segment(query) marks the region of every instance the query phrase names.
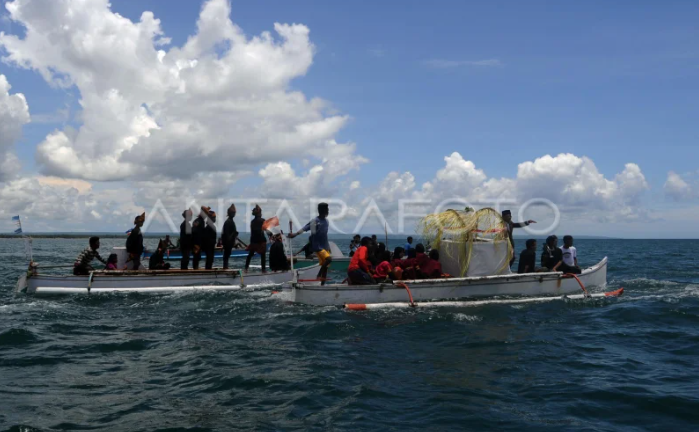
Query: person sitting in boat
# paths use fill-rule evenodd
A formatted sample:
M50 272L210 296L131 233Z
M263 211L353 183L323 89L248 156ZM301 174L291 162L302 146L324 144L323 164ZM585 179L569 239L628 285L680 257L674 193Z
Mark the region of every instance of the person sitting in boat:
M145 221L145 212L134 219L134 227L131 231L126 240L126 250L129 256L129 261L132 261L132 269L137 270L141 269L141 256L144 250L143 239L141 228Z
M563 248L561 248L562 256L561 262L555 267L555 271L561 271L565 273L578 274L582 273L582 271L578 264L576 248L573 246L574 240L571 235L566 235L563 240L564 242Z
M251 259L253 258L256 253L260 255L261 259L261 266L262 272L266 272L266 259L267 241L263 229L263 225L265 220L262 216L262 208L257 204L252 211L253 219L250 224L251 235L250 236L250 243L247 248L248 254L247 259L246 257L245 271L248 271Z
M530 220L523 222L518 223L512 222L512 216L510 210L502 210L502 218L505 223L506 230L512 247L513 253L510 262L510 266L514 263L515 259L514 248L515 250L515 245L513 237L513 229L525 227L532 224L537 222L533 220Z
M394 250L392 257L391 263L393 267L400 266L400 265L403 261L404 255L405 257L404 248L402 247L396 247Z
M371 265L368 259L369 249L372 240L368 237L361 238L360 246L352 258L348 267L348 283L352 285L366 285L376 283L370 274L371 270Z
M82 251L78 256L74 264L73 273L75 275L88 275L95 269L91 266L91 262L96 259L104 264L108 264L100 255L98 251L100 245L100 241L99 237L91 237L89 240L89 247Z
M416 258L417 252L415 248L411 248L411 249L406 251L406 258L408 259L412 259Z
M187 209L182 213L183 221L180 227L180 248L182 256L180 270L187 270L189 265L190 255L194 246L193 239L191 222L193 214L191 210Z
M237 212L234 204L231 204L227 211L227 218L223 226L222 238L223 248L223 268L228 269L230 256L238 238L238 233L234 218Z
M206 254L205 267L206 270L211 270L213 266L217 236L217 232L215 223L216 221L216 214L210 207L202 206L202 211L205 217L205 224L202 233L202 244L201 242L202 251Z
M328 238L329 220L328 222L329 211L329 207L327 203L322 202L317 205L318 216L305 225L302 229L295 233L290 233L288 238L293 238L305 232L311 231L311 239L313 252L315 253L321 266L317 276L321 281L321 285L325 285L325 281L327 277L328 268L332 262L332 258Z
M558 239L556 235L551 235L547 237L547 238L543 247L541 258L541 267L546 269L549 271L553 271L553 269L558 263L562 261L562 252L557 245Z
M414 249L415 253L415 257L403 261L400 266L403 270L404 279L415 279L419 278L420 270L423 266L427 265L430 259L429 256L425 254L425 246L419 242Z
M118 258L117 254L113 253L109 255L105 269L107 271L113 271L118 270Z
M441 264L439 261L439 251L436 249L432 249L429 253L427 261L423 264L419 266L419 274L420 278L425 279L432 279L441 278L443 273Z
M166 235L164 240L164 244L166 249L176 249L177 247L171 240L169 235Z
M532 273L537 271L536 264L536 253L537 243L535 239L530 239L526 241L526 249L521 252L520 255L518 265L518 273L521 274L528 273Z
M306 259L310 259L313 257L312 240L312 236L309 236L309 239L305 246L299 250L295 255L300 255L298 254L304 253L304 255Z
M269 266L272 271L286 271L290 270L290 263L285 251L282 236L281 234L275 234L272 238L273 243L270 247L269 254Z
M379 264L375 268L373 274L373 278L378 281L382 281L388 279L393 279L392 275L393 271L393 267L391 264L391 255L389 251L384 251Z
M350 247L349 257L352 257L356 251L361 245L361 239L360 235L356 234L357 235L354 235L349 247Z
M160 240L157 248L151 255L149 261L149 270L170 270L170 264L165 262L164 257L164 253L166 249L166 243L162 240Z

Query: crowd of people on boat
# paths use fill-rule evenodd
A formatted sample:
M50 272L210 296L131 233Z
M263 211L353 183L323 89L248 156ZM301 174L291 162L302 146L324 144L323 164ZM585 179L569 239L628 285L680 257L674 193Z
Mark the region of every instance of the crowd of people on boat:
M247 252L245 271L249 270L251 260L256 254L260 256L262 273L267 271L268 237L269 241L269 268L273 271L288 271L291 267L291 259L287 256L281 231L270 232L270 221L263 219L261 206L256 205L252 211L253 218L250 223L250 243L246 245L238 238L239 234L235 222L236 208L233 203L227 210L227 218L223 225L221 238L217 237L216 214L210 207L203 206L195 219L191 208L184 211L177 244L173 244L169 236L159 241L156 249L151 253L148 263L148 270L169 270L172 266L166 262L165 255L170 249L179 248L181 253L180 270L188 270L191 254L193 270L199 269L203 253L205 257L204 269L212 270L216 246L223 248L223 268L228 270L231 252L243 244ZM350 261L347 272L347 283L359 285L391 280L433 279L450 276L443 273L438 250L434 249L428 251L422 243L413 246L413 237L408 237L404 247L396 247L392 253L387 250L385 243L379 242L376 235L365 237L355 235L350 244ZM568 235L563 238L563 248L558 248L558 239L554 234L546 239L538 267L536 261L537 240L533 239L526 240L526 249L520 253L517 273L526 273L558 271L577 274L581 273L573 237ZM94 259L104 263L107 270L141 269L141 257L145 249L141 229L145 221L145 212L134 219L134 228L130 231L126 241L127 265L121 269L117 268L118 255L112 253L106 260L101 257L98 251L100 245L98 237L90 237L89 247L82 251L74 262L74 275L89 275L94 269L91 264ZM288 233L290 239L310 231L308 242L296 255L303 253L307 259L316 256L320 267L318 278L324 285L332 258L328 238L329 220L329 208L327 203L319 203L318 215L297 232ZM510 242L514 251L513 229L530 225L534 220L518 223L512 222L511 211L505 210L502 215ZM514 253L509 265L514 263Z
M552 235L547 238L542 251L540 259L540 265L536 264L536 259L537 241L533 239L526 240L526 249L520 253L518 268L518 273L551 272L560 272L572 274L580 274L582 271L578 264L577 251L573 244L574 244L573 236L567 235L563 237L563 247L558 247L558 236Z
M348 283L355 285L364 285L387 281L442 278L449 276L443 273L438 250L432 249L428 254L424 245L420 243L413 248L396 247L393 253L387 250L385 244L381 242L376 242L374 238L364 237L359 240L359 246L353 251L347 274Z

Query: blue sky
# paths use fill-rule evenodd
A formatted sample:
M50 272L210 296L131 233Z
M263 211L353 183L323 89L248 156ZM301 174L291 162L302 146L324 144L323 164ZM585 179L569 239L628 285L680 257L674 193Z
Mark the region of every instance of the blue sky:
M444 164L444 157L456 151L492 178L515 177L518 164L549 154L570 153L591 158L604 177L611 178L631 162L640 166L651 189L642 198L647 207L687 207L688 203L669 203L662 190L670 170L687 177L699 170L699 127L699 28L696 24L699 2L509 2L407 1L403 2L233 1L231 18L249 37L271 29L274 22L305 24L317 52L306 75L292 80L289 88L329 101L337 111L352 118L334 137L339 141L357 143L357 152L371 161L356 176L364 184L380 183L388 171L410 171L419 183L430 180ZM80 127L80 120L73 117L81 97L78 89L52 89L38 73L4 63L0 67L15 92L25 93L34 121L23 128L23 135L16 148L26 176L38 171L34 156L37 144L54 129L69 124ZM151 0L137 2L112 0L112 10L136 22L144 10L152 11L174 46L182 46L194 32L202 2ZM22 26L4 18L0 25L6 33L23 34ZM68 120L61 118L60 110L70 107Z

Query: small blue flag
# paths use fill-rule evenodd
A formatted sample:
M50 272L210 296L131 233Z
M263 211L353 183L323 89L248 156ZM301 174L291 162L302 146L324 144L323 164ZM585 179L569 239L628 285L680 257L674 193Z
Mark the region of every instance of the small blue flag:
M18 221L20 220L20 216L18 214L17 216L13 216L12 219L12 221Z

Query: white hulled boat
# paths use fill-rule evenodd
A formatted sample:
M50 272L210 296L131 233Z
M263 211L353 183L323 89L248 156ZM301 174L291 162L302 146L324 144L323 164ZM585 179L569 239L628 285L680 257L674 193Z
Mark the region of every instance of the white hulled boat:
M600 262L577 275L579 281L560 272L497 275L397 281L372 285L329 284L324 286L314 283L302 282L286 284L283 290L283 298L292 302L319 306L357 304L364 304L457 299L478 299L494 297L549 296L558 296L572 294L584 294L580 282L588 292L602 290L606 287L607 257ZM620 296L621 292L618 290L607 294Z

